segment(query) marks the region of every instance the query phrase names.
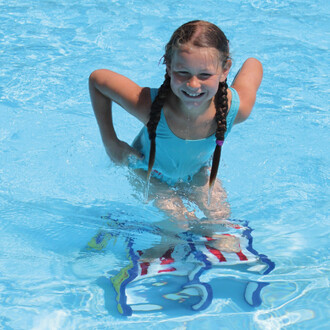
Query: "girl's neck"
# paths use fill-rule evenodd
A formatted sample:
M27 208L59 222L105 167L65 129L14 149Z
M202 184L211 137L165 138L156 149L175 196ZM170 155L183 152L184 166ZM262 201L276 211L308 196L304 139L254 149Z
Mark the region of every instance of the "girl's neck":
M171 116L175 116L181 119L191 121L195 121L202 118L214 118L215 112L215 107L213 101L213 99L209 101L204 103L198 107L193 107L187 108L181 101L177 96L171 93L166 103L166 107Z
M195 108L189 109L180 106L179 101L173 93L164 106L164 113L167 124L173 133L180 138L184 139L193 140L202 139L208 137L214 133L216 128L216 124L214 120L215 112L215 108L212 100L209 105L199 109Z

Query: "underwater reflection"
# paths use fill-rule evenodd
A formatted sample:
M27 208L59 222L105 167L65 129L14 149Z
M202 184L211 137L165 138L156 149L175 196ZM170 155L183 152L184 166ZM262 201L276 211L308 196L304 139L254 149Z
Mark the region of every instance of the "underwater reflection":
M87 244L85 252L98 252L116 248L116 244L121 244L125 251L125 258L120 269L109 270L109 276L99 278L98 283L104 290L107 310L112 313L116 310L123 315L128 316L134 313L158 311L168 314L182 312L194 312L203 310L210 306L214 297L221 298L231 298L240 306L246 310L256 307L262 303L260 293L266 282L258 281L258 276L267 274L274 269L274 263L264 255L257 252L252 245L251 229L246 222L235 220L220 220L216 223L206 219L200 220L199 224L193 224L188 230L178 227L174 230L164 225L164 221L153 223L141 223L137 221L123 221L114 212L102 217L106 224ZM218 268L226 271L222 274L214 277L211 283L201 278ZM149 247L141 246L141 237L149 237Z

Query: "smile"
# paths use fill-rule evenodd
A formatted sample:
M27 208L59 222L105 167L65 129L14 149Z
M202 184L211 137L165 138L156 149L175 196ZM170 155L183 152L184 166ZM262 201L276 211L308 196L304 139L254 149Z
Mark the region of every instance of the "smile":
M194 93L188 92L183 90L182 92L187 96L191 98L198 98L202 96L203 95L204 95L203 91L202 93Z

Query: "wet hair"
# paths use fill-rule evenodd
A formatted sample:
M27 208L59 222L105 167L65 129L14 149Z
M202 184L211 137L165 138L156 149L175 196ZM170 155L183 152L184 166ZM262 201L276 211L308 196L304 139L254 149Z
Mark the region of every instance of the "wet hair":
M165 47L165 53L163 57L163 63L170 66L172 58L174 52L182 46L189 43L197 47L216 48L219 52L221 66L224 68L229 58L229 42L223 32L214 24L204 21L196 20L184 24L177 29L173 34L170 40ZM226 81L220 82L218 90L214 98L214 102L216 110L215 119L217 126L215 135L217 141L213 155L212 166L209 181L210 190L215 181L220 161L221 152L221 148L226 130L226 119L228 108L227 90L228 86ZM155 142L157 125L160 119L162 108L171 91L170 82L170 77L167 72L163 83L159 88L158 93L151 106L150 117L147 125L150 142L150 150L147 179L149 180L153 165L155 160L156 146Z

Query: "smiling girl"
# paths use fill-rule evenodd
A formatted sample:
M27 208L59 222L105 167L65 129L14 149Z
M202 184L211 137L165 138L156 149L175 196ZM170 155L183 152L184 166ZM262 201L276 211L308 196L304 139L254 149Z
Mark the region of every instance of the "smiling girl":
M176 30L165 48L164 61L166 68L165 80L159 89L141 87L129 79L117 73L107 70L97 70L92 73L89 80L91 101L100 130L105 149L113 162L145 170L147 182L152 176L172 186L183 184L198 187L207 187L210 192L215 184L223 143L232 126L245 120L249 116L255 102L256 94L262 79L262 65L257 59L251 58L247 59L236 76L231 86L227 86L227 76L232 64L229 51L229 43L223 32L214 24L204 21L192 21L182 25ZM131 145L118 139L113 125L111 108L112 100L143 123L144 127ZM190 195L200 207L207 217L219 207L218 196L213 204L207 206L205 195L195 194L196 190L190 190ZM208 173L210 159L212 159L210 175ZM175 206L168 206L171 202L167 200L167 209Z

